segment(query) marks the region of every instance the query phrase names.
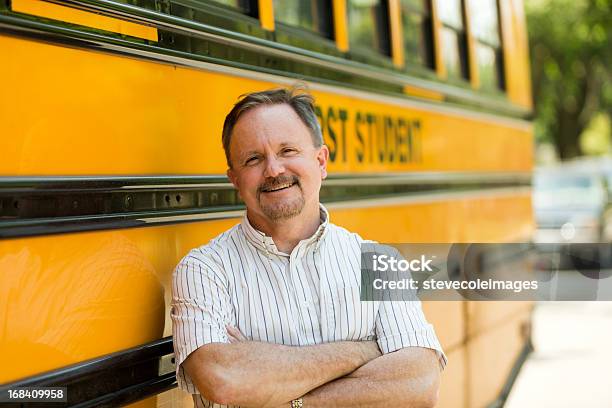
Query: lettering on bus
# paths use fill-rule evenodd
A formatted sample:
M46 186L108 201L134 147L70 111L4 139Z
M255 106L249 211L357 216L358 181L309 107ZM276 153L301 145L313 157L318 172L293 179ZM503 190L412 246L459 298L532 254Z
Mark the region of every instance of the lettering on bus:
M315 109L322 131L324 140L330 151L330 162L335 163L345 163L349 162L390 164L415 163L421 162L422 123L420 119L397 116L384 115L363 111L350 112L346 109L330 106L316 105Z

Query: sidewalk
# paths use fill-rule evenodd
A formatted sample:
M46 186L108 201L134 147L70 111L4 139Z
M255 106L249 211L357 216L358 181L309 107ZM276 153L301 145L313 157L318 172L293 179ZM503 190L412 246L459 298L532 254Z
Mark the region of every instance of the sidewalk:
M585 407L594 408L612 407L612 302L542 302L535 308L533 324L533 341L535 349L523 367L504 408L526 408L535 407L542 408Z

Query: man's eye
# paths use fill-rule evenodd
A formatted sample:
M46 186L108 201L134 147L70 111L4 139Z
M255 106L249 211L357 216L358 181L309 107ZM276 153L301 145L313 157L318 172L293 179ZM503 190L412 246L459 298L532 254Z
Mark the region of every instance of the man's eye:
M246 165L248 165L256 163L258 158L255 156L248 158L245 162Z
M282 153L287 154L294 153L296 150L292 148L284 148L282 151Z

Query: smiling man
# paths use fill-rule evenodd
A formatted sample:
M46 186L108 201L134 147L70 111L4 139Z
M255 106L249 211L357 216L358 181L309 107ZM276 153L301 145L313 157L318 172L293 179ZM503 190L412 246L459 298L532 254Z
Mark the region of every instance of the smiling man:
M328 148L323 144L321 131L314 112L313 98L306 93L291 89L276 89L245 95L225 118L222 140L229 168L227 174L245 202L247 210L241 223L186 255L177 266L173 278L172 320L179 387L191 393L196 407L242 406L247 407L430 407L436 404L441 369L445 366L446 360L432 326L425 320L419 300L407 302L360 302L360 283L361 237L331 223L327 211L319 202L321 183L327 175Z

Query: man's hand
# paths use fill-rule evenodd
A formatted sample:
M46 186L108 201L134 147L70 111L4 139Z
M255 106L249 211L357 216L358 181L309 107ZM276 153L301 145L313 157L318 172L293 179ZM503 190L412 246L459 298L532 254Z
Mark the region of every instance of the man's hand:
M390 406L431 408L437 404L440 373L438 357L433 349L417 347L406 347L378 358L362 366L349 375L326 384L307 394L303 398L305 407L331 407L338 408L361 407L386 407Z
M217 343L207 344L197 349L184 361L183 366L200 392L208 399L221 404L238 405L248 407L263 407L288 406L288 402L302 396L312 390L349 373L382 355L375 341L353 342L349 341L319 344L311 346L295 347L252 341L248 341L236 328L228 327L227 332L231 344Z
M230 341L230 343L237 343L247 341L249 340L236 328L231 326L226 326L227 333Z

